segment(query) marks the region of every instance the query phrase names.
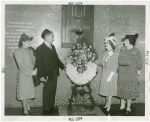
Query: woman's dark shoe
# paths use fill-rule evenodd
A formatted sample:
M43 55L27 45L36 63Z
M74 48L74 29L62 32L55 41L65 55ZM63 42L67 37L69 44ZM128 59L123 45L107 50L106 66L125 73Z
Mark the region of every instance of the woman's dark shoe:
M47 110L43 110L43 114L44 116L48 116L50 113L51 112Z
M27 116L36 115L36 113L34 113L28 110L28 113L25 114L25 113L22 115Z
M54 114L54 107L50 108L50 114L48 114L53 116Z
M125 107L124 109L119 109L119 112L125 111Z
M110 115L110 111L112 110L109 110L105 109L105 113L106 115Z
M125 115L126 109L125 111L125 107L124 109L119 109L119 114L121 115Z
M104 109L108 107L106 104L104 107Z
M29 100L34 100L36 98L33 98Z
M31 115L36 115L36 113L32 112L29 110L28 109L28 114Z
M22 114L25 116L30 116L29 113L25 114L25 113Z
M131 111L127 110L126 109L126 114L127 116L131 115Z

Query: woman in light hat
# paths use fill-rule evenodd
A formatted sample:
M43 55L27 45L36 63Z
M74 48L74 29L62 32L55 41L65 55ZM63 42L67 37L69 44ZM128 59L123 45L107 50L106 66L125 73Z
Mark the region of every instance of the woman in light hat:
M18 46L19 46L19 49L15 51L15 58L19 67L19 76L18 89L17 94L18 100L22 100L23 105L24 109L24 114L27 115L33 114L30 110L30 99L34 98L34 93L35 89L32 76L36 75L36 70L37 69L33 70L35 63L35 56L33 54L32 50L29 49L30 45L30 41L34 38L33 37L29 37L24 33L23 33L20 38Z
M117 93L119 98L120 96L121 100L120 112L125 112L125 100L127 100L127 104L126 113L128 116L131 112L131 101L137 97L138 95L138 75L140 75L139 70L143 69L142 68L142 62L141 53L139 49L135 47L135 44L138 37L138 34L134 34L136 35L126 35L126 37L122 39L124 45L125 46L121 48L120 53L118 59L119 68L118 66L119 71L118 78L118 89Z
M115 48L116 44L115 40L116 40L114 36L114 33L109 36L109 37L105 39L105 45L106 51L104 51L104 53L100 61L100 64L103 68L102 76L101 79L100 90L99 94L106 97L106 104L104 108L106 108L107 112L109 112L110 111L111 101L112 96L117 96L117 72L116 74L118 62L117 54L114 53Z

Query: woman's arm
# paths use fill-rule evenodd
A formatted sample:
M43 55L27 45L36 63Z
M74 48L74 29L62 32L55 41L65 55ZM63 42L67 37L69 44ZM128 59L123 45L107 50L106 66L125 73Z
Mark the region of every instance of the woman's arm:
M134 54L133 57L134 58L135 58L137 69L137 70L141 70L142 68L143 61L142 58L140 50L137 49Z
M19 66L19 68L21 71L22 72L27 76L31 75L33 71L29 66L28 68L24 61L22 57L24 55L20 55L22 54L18 51L15 52L15 57L17 62Z
M115 73L117 73L118 63L118 58L117 54L113 54L111 58L109 59L107 63L108 63L107 66L108 64L108 69L110 73L107 79L107 82L110 82Z

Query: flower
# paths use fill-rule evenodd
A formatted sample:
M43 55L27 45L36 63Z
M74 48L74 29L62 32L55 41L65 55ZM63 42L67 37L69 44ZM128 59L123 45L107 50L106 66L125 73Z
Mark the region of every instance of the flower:
M66 67L66 73L71 80L76 84L81 85L85 84L89 82L96 76L96 74L97 70L96 72L97 65L95 63L89 62L86 64L87 70L82 73L82 74L78 72L76 67L71 64L67 64Z
M89 45L89 48L92 48L92 45Z
M92 48L91 44L87 49L87 46L84 42L82 46L78 43L76 46L76 49L74 46L68 54L66 58L67 62L66 67L66 73L67 75L71 80L73 82L76 84L82 85L87 83L91 81L96 75L97 70L97 66L95 62L95 59L96 55L93 51L92 53Z
M72 49L75 49L75 47L74 45Z
M84 49L84 51L87 47L85 43L83 43L82 49Z
M79 48L80 50L81 46L78 42L77 47L78 50Z
M89 52L90 52L90 48L85 49Z

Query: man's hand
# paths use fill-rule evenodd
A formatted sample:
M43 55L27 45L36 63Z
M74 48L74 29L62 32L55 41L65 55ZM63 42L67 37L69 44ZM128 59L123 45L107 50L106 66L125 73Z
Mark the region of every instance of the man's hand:
M37 69L33 70L33 71L31 75L35 76L36 74L37 76Z
M46 80L44 77L40 78L41 81L46 82L47 82L48 78L48 75Z

